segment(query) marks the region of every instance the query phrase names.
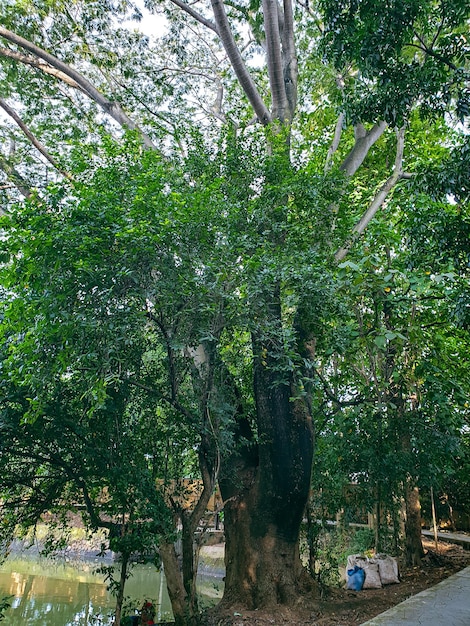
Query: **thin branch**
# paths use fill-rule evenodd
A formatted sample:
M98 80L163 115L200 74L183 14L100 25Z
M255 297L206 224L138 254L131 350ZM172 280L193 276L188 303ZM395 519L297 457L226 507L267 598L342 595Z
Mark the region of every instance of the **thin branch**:
M309 0L297 0L297 4L304 9L312 19L320 35L324 36L324 28L316 13L312 9L310 6Z
M218 35L218 29L216 24L210 20L206 18L199 13L193 9L186 3L181 0L170 0L173 4L177 6L192 17L197 21L213 31Z
M333 156L338 148L341 138L344 121L345 117L345 113L341 112L338 118L336 125L333 139L327 154L324 168L324 172L327 173L331 168L331 161Z
M63 170L54 158L48 151L44 145L38 141L26 125L13 109L2 99L0 97L0 106L15 122L31 142L53 167L65 177L69 180L72 180L72 176L67 171Z
M426 47L425 51L428 55L446 65L451 69L456 72L459 69L458 66L440 54Z
M160 318L153 314L152 312L148 311L147 316L157 327L159 329L165 344L167 354L168 366L168 373L171 391L171 403L176 403L178 394L178 384L176 372L175 359L174 350L172 346L171 337L164 323L162 314L160 314Z
M415 36L422 45L424 50L427 48L424 39L415 31L413 31Z
M433 48L436 42L440 35L445 22L445 20L444 11L441 18L441 21L435 34L431 43L431 48Z
M22 175L12 166L2 154L0 154L0 169L4 171L9 180L11 180L13 184L18 190L25 198L29 198L32 194L32 192Z
M428 55L443 63L453 70L455 71L459 68L453 63L440 54L433 50L433 46L436 40L436 36L433 40L431 47L428 47L422 37L414 30L414 34L418 40L421 44L421 46L412 43L406 44L410 47L415 47L426 53Z
M79 86L80 90L84 92L88 97L94 101L120 125L139 132L145 146L149 148L156 148L151 140L124 111L117 102L110 101L81 74L59 59L36 45L2 26L0 26L0 36L15 44L31 53L65 75Z
M175 125L166 119L164 115L159 112L155 111L138 96L132 89L112 75L108 77L109 76L104 75L108 83L112 81L136 100L150 115L158 120L156 124L159 128L168 133L172 135L176 134ZM165 126L166 123L169 126Z
M365 397L359 396L353 400L341 400L337 398L337 397L331 389L323 375L322 375L318 369L314 368L315 373L319 379L323 387L325 394L328 398L328 399L336 404L340 407L356 406L361 404L365 401Z
M345 247L341 248L336 252L335 257L336 261L340 261L346 256L354 242L364 231L379 209L382 206L390 192L402 177L402 168L405 133L405 128L403 127L397 132L397 142L396 155L393 173L381 188L357 224L353 227L351 241Z

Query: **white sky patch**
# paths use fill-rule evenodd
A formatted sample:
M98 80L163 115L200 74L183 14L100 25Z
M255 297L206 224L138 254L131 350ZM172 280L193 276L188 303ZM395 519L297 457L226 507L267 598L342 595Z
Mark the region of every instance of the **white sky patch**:
M129 21L125 24L132 30L137 30L148 36L155 37L160 37L165 34L168 27L168 19L161 13L154 14L149 12L145 7L142 0L137 0L136 5L141 12L143 17L141 21Z

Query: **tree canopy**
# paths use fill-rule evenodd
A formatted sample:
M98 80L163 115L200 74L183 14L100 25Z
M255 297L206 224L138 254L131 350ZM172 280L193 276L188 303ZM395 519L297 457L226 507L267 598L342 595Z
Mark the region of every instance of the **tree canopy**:
M411 0L298 3L161 0L147 3L146 10L162 18L163 33L155 37L140 30L141 9L131 3L78 0L73 3L0 0L3 15L0 30L1 134L0 169L3 204L2 315L3 423L14 439L1 453L6 468L21 463L32 436L40 448L55 429L61 429L60 447L73 457L62 422L81 429L88 447L99 425L104 456L114 444L118 422L126 456L135 449L135 463L123 468L116 501L130 489L136 472L155 482L169 462L177 475L198 471L208 495L218 477L224 508L227 571L224 604L253 608L291 603L311 583L301 565L297 543L310 490L314 445L339 469L342 454L348 463L342 477L363 476L394 498L405 496L408 521L417 518L416 488L433 483L436 465L450 473L467 415L468 372L461 359L468 341L468 222L469 4L461 0ZM184 619L195 619L192 534L204 509L205 495L184 527L191 557L183 589L173 589L174 610ZM53 480L53 457L36 452L41 464L24 481ZM139 512L140 519L167 519L165 500L155 488L154 513ZM420 560L420 530L407 528L409 560ZM92 463L85 471L105 487L117 479ZM64 497L65 480L36 513ZM158 526L167 548L172 533ZM322 478L316 463L313 484ZM344 450L334 441L342 433ZM15 431L26 438L16 445ZM186 594L186 607L176 604Z

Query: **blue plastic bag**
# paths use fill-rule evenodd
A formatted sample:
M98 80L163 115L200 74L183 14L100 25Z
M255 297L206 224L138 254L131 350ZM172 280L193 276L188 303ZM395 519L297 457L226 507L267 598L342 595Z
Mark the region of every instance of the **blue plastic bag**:
M358 591L362 589L364 583L365 577L365 571L361 568L356 565L353 569L347 570L347 584L346 588L351 590Z

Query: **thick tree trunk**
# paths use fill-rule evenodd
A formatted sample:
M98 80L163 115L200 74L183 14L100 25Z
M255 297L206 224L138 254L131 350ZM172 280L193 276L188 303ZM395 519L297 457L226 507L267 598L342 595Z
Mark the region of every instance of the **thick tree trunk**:
M292 383L282 379L274 367L274 359L262 344L254 341L255 357L255 372L254 383L257 415L258 443L246 446L238 456L234 456L226 463L220 485L225 504L226 564L226 578L223 605L240 604L250 609L294 603L307 584L313 587L313 581L301 565L298 545L300 528L309 494L313 448L313 439L310 419L303 401L291 399L295 395Z
M297 538L285 538L284 534L285 530L282 526L273 524L263 525L263 531L259 525L260 510L258 489L253 488L246 499L240 498L230 503L225 510L226 548L225 556L226 566L225 590L223 605L239 604L251 609L270 607L279 604L287 605L295 602L301 592L306 590L307 584L313 585L313 581L309 578L300 561Z
M413 487L409 484L405 485L405 505L406 509L405 530L405 558L407 566L419 566L424 555L422 540L421 515L421 507L418 487Z

